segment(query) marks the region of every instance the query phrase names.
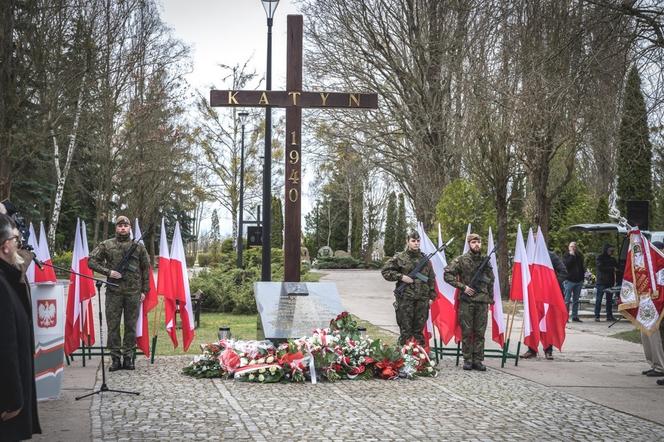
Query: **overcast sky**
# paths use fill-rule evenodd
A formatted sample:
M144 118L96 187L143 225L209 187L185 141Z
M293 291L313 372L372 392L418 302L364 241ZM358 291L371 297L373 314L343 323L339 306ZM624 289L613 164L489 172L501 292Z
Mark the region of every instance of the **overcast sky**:
M173 29L175 36L190 47L193 65L193 71L186 76L190 84L207 95L206 91L211 84L221 85L219 64L232 65L243 63L251 57L249 72L255 70L262 78L266 68L267 24L265 12L260 0L161 0L162 8L162 19ZM272 54L272 89L284 90L286 81L286 18L288 14L299 13L290 0L281 0L276 10L273 23ZM231 225L230 214L219 208L220 219L222 234L231 234ZM308 185L306 177L303 177L303 215L309 210L310 204L307 197ZM209 213L202 225L202 231L209 230ZM273 123L276 119L275 113L280 111L273 111Z

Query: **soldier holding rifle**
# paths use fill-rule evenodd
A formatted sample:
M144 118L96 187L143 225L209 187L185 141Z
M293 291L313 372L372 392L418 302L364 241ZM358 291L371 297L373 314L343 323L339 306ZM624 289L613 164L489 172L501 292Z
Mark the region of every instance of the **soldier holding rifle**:
M118 216L116 220L115 237L102 242L91 252L89 260L89 267L96 272L106 275L112 282L116 283L119 287L108 287L106 293L106 317L108 332L107 346L110 350L112 361L109 371L115 371L121 369L134 370L134 364L133 358L136 339L136 326L140 304L149 290L149 258L145 248L138 240L133 242L130 238L131 229L129 219L125 216ZM124 341L120 336L120 322L124 313ZM120 356L124 356L123 365L120 364Z
M420 345L424 345L423 330L428 317L430 303L435 299L435 277L429 258L420 251L420 237L417 231L411 231L407 237L407 244L405 250L398 253L386 263L382 270L382 276L388 281L397 281L394 306L396 314L397 323L400 329L399 344L403 345L409 340L414 338ZM416 273L416 275L411 275L421 261L424 265Z
M444 277L446 282L460 290L458 313L458 319L461 326L462 336L462 350L464 359L463 370L487 370L483 363L484 353L485 332L487 325L488 305L493 303L493 297L491 293L494 277L488 256L481 256L481 238L478 234L472 233L466 237L470 247L468 252L456 258L445 268Z

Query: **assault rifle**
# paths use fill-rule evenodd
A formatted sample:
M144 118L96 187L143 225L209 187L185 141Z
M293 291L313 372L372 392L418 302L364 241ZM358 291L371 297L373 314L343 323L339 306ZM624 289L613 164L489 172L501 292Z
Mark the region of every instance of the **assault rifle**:
M122 260L118 264L113 270L119 273L124 275L126 271L130 260L139 244L144 236L152 230L153 226L154 225L150 225L146 231L142 232L141 237L132 241L132 244L125 254L123 256ZM108 280L117 279L108 277Z
M478 284L481 282L485 283L489 281L483 276L484 269L490 261L491 255L495 253L497 249L497 244L490 253L481 261L479 266L468 285L470 287L476 292L479 290ZM461 297L466 299L470 299L470 296L463 291L461 293Z
M437 249L429 254L424 256L417 264L415 268L407 275L414 280L418 279L423 282L427 282L429 278L421 273L421 272L431 259L434 255L445 250L453 240L455 238L451 238L448 242L442 245ZM402 281L399 285L395 288L394 293L397 297L401 296L408 284Z

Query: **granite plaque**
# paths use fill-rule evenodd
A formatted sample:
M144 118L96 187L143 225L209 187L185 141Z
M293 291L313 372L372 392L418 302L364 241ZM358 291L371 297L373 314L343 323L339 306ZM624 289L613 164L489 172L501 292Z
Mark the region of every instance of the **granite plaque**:
M310 283L256 282L254 286L255 297L264 335L268 339L281 340L311 335L314 329L328 327L331 320L344 310L334 283Z

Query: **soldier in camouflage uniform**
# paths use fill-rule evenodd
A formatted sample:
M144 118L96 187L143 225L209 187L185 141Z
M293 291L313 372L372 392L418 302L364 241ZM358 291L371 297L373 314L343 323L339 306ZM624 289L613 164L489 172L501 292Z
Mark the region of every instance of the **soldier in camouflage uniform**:
M473 369L483 371L487 370L483 363L484 355L484 347L488 308L489 304L493 304L493 297L491 293L494 277L490 263L486 265L482 273L478 278L479 281L473 289L469 286L484 257L481 253L481 239L479 235L472 233L466 237L470 247L468 252L454 259L445 269L444 278L447 283L461 290L458 306L458 319L461 326L462 336L462 350L464 359L463 370L469 370Z
M415 230L408 234L407 249L398 253L386 263L382 270L382 275L386 281L396 281L398 287L402 282L407 284L402 294L394 301L397 323L400 329L399 344L404 345L409 339L414 338L420 345L424 345L423 329L427 320L430 304L435 298L435 277L430 261L420 273L420 277L413 279L408 275L425 255L420 250L420 236Z
M115 237L102 242L90 254L89 267L99 273L106 275L109 281L118 284L118 287L107 287L106 294L106 317L108 333L107 347L109 348L112 360L112 364L108 371L115 371L121 368L134 370L133 356L136 340L136 326L140 305L149 289L149 259L145 247L139 243L129 259L126 269L122 274L115 270L128 252L134 242L130 240L130 229L129 218L120 215L116 220L116 228ZM124 313L124 343L120 336L120 323ZM123 365L120 365L120 356L124 356Z

